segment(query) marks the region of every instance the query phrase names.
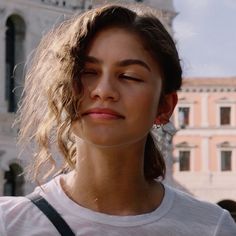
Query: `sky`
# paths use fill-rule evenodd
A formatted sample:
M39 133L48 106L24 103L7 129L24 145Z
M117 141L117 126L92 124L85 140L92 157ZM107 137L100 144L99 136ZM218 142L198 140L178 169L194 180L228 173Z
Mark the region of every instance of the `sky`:
M236 76L236 0L173 0L175 9L178 13L173 23L174 32L174 36L177 42L177 46L179 51L185 77L221 77Z

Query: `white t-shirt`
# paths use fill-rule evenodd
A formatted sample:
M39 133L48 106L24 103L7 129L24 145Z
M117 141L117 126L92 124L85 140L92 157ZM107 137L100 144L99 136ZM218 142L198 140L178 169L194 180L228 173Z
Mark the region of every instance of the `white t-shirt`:
M120 235L125 236L236 236L236 225L228 212L215 205L197 200L182 192L165 185L165 194L162 203L157 209L150 213L133 216L114 216L96 212L82 207L74 202L65 194L60 185L60 175L43 186L44 191L38 187L34 190L40 193L61 215L75 233L76 235L91 236L116 236ZM0 236L51 236L59 235L58 231L41 211L25 197L0 197Z

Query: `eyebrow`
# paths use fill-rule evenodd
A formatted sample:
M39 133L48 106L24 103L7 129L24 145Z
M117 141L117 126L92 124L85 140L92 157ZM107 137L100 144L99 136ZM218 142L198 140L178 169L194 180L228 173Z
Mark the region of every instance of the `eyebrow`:
M85 64L86 62L100 64L102 63L102 60L100 60L92 56L85 56L84 61L85 59Z
M149 66L143 61L138 59L128 59L124 60L118 63L119 66L123 67L131 65L139 65L145 68L149 71L151 72L151 70Z
M151 72L151 68L143 61L138 59L126 59L124 60L123 60L117 63L117 65L123 67L131 65L139 65L145 68L149 71ZM99 59L95 57L91 56L86 56L85 58L85 62L91 63L102 64L102 60Z

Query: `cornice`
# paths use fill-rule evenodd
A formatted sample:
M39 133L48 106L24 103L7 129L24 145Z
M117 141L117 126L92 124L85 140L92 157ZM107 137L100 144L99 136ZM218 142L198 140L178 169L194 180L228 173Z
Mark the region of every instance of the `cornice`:
M68 5L70 4L64 5L60 3L65 1L55 1L31 0L11 0L9 1L3 5L1 5L1 9L4 9L10 5L16 6L19 5L21 6L24 5L28 7L45 9L46 10L57 12L65 14L72 14L77 10L83 10L82 6L76 5L78 6Z
M182 86L180 92L186 92L195 93L193 92L202 93L221 93L236 92L236 77L201 77L197 78L183 78L183 81Z
M176 134L175 137L186 136L202 136L206 137L219 136L226 137L224 136L231 137L236 137L236 128L233 126L229 126L225 127L188 127L184 129L178 129Z
M225 86L217 86L211 85L213 86L196 86L182 87L180 91L178 92L193 93L221 93L236 92L236 87L232 86L231 87Z
M56 8L70 9L75 10L80 9L84 9L85 7L85 2L87 1L83 0L79 1L65 0L33 0L35 2L46 5L51 6L58 7ZM30 1L32 2L32 0Z

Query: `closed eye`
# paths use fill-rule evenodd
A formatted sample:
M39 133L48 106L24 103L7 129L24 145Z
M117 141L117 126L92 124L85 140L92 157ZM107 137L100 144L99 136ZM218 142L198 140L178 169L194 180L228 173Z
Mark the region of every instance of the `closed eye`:
M130 76L125 74L121 74L119 77L123 79L137 81L137 82L141 82L144 81L136 77Z
M81 78L92 78L97 76L98 74L99 73L95 70L87 69L83 69L85 70L82 70L80 74Z
M91 75L89 74L93 75L98 73L94 70L82 70L81 74L84 75L82 74L87 75Z

